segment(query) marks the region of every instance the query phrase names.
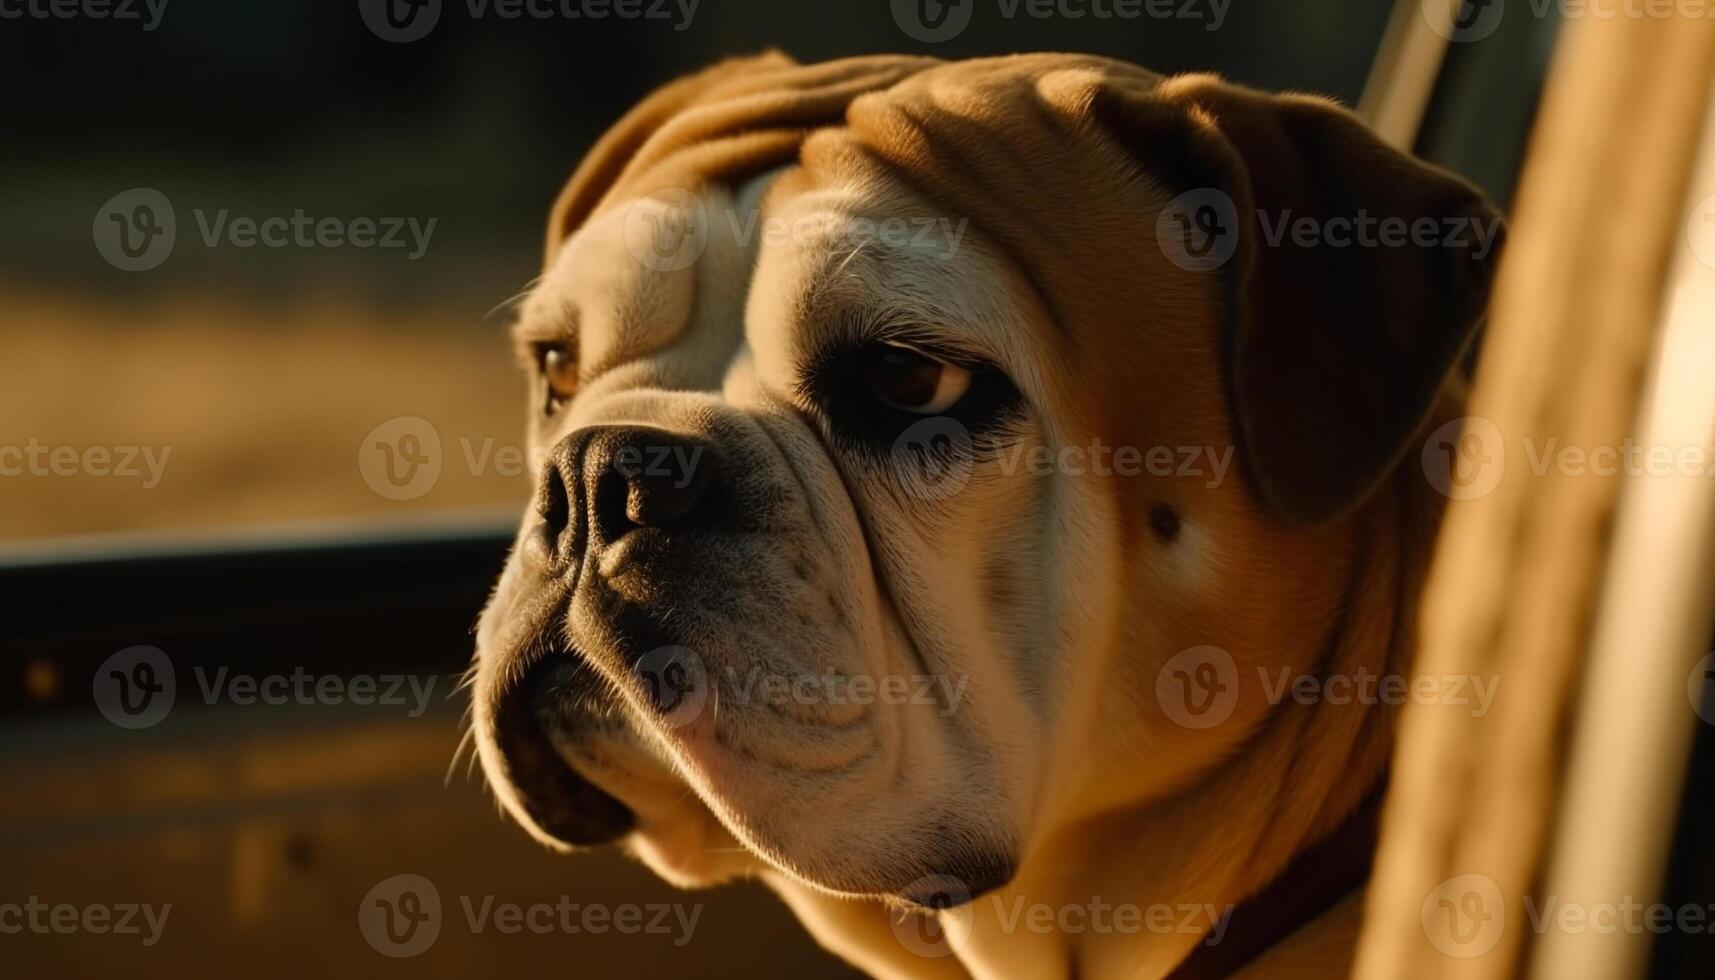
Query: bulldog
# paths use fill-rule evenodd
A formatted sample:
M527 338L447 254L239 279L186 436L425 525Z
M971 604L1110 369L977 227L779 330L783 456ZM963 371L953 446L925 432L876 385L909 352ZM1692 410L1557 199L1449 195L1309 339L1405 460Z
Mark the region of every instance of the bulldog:
M1498 216L1469 184L1385 146L1350 113L1321 98L1256 92L1204 74L1167 77L1096 56L1045 54L962 61L876 56L807 66L770 54L727 62L657 90L596 143L551 211L544 273L520 305L515 339L526 376L534 494L477 632L471 720L485 774L506 812L552 849L620 843L668 881L691 888L751 876L769 883L824 945L877 977L1332 976L1348 968L1398 699L1285 695L1409 671L1417 596L1443 502L1418 461L1424 435L1461 415L1459 363L1485 307L1494 241L1445 229L1498 229Z

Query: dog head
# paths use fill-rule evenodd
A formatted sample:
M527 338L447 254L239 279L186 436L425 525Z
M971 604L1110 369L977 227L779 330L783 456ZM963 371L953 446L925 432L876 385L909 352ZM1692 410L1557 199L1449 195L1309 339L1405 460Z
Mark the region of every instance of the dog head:
M574 176L551 218L546 273L524 304L516 334L528 377L534 496L479 630L473 712L484 767L507 809L540 839L569 847L623 838L669 879L696 884L764 868L830 892L940 905L950 879L969 895L1007 882L1045 841L1087 816L1169 795L1229 757L1267 717L1267 699L1240 697L1222 725L1189 726L1156 691L1168 661L1203 645L1232 651L1241 693L1260 666L1309 665L1355 574L1351 526L1394 477L1481 313L1493 258L1481 235L1455 242L1448 229L1495 227L1493 214L1468 185L1383 146L1348 113L1316 98L1259 94L1203 75L1168 78L1089 56L1026 56L958 63L879 57L805 67L772 55L723 65L654 94L601 140ZM1332 243L1367 217L1437 231L1434 241ZM1331 240L1305 243L1304 219Z

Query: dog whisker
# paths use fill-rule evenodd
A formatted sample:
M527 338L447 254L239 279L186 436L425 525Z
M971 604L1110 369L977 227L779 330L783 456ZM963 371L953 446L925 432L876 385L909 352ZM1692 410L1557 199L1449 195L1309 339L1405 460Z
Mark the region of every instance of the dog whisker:
M514 306L530 295L535 288L541 281L543 276L539 275L526 282L519 292L498 303L484 314L481 320L486 321L500 311Z
M450 787L453 774L460 760L460 756L466 754L468 749L473 760L476 756L474 750L476 729L467 723L452 756L443 780L443 788ZM470 768L467 764L466 774L468 780Z

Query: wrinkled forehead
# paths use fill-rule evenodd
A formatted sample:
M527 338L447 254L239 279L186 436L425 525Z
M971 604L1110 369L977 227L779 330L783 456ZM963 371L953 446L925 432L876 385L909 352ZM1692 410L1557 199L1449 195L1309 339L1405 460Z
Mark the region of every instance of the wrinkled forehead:
M622 346L630 357L683 340L694 322L715 317L743 323L753 352L784 362L801 357L806 344L841 330L886 324L913 324L957 333L958 345L1002 363L1026 363L1052 349L1027 342L1032 324L1049 322L1048 311L991 230L1013 219L1007 215L983 216L966 202L938 199L864 146L849 130L824 130L810 140L795 163L727 182L653 188L603 208L566 240L523 308L524 320L564 322L581 342L580 360L586 371L598 371Z
M1004 365L1033 370L1053 356L1053 345L1039 342L1038 329L1048 322L1048 312L996 243L990 228L993 219L925 193L922 188L871 155L846 133L828 132L814 137L798 165L776 175L763 198L761 219L767 231L759 249L746 314L747 329L760 364L765 357L803 361L815 345L893 330L928 333L944 344ZM834 153L813 148L818 141L843 147Z
M878 324L930 331L942 345L991 361L1048 402L1107 415L1083 420L1083 428L1112 429L1140 385L1171 392L1193 378L1213 380L1215 282L1192 282L1156 248L1153 217L1173 194L1075 112L1089 73L1075 71L1051 78L998 84L930 72L852 102L843 125L814 131L784 167L695 186L632 187L583 226L560 253L533 304L549 315L581 314L580 361L586 371L681 343L699 322L741 327L742 342L726 353L752 357L761 377L784 387L820 345L872 333ZM690 265L675 261L676 235L687 230L696 252ZM1213 385L1188 395L1198 404L1219 396ZM1103 413L1103 390L1123 403Z

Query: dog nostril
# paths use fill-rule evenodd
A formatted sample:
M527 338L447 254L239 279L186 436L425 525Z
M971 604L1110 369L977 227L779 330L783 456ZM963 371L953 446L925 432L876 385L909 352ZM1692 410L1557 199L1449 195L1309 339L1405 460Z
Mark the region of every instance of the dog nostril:
M714 481L714 464L712 459L699 458L688 463L682 458L643 471L628 481L626 515L630 522L640 527L666 527L683 523L710 497L708 492Z
M559 467L551 464L544 475L536 503L536 510L542 522L534 529L530 542L531 547L542 552L542 556L547 562L555 559L563 544L562 539L570 523L572 510L569 487Z
M604 541L614 541L634 528L681 528L708 518L714 504L719 466L712 446L703 442L651 429L616 430L592 445L593 465L586 468L591 525Z
M628 516L628 487L624 477L611 469L604 471L597 476L590 503L592 509L591 522L603 541L614 541L636 525Z

